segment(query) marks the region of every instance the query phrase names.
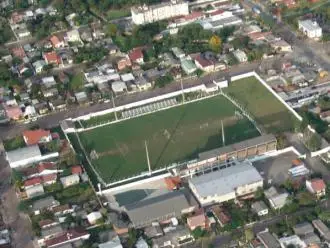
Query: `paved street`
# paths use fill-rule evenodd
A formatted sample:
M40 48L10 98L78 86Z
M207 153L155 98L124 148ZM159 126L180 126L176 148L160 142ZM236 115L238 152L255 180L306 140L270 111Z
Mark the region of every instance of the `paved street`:
M28 216L24 214L19 212L17 208L19 201L16 195L14 188L10 183L10 176L11 170L9 166L2 155L0 155L0 209L5 225L11 228L12 232L12 247L17 248L33 248L32 235L31 224Z

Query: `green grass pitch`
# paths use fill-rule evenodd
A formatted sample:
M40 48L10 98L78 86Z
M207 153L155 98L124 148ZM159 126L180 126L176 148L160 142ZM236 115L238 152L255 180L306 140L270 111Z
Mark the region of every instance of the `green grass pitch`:
M110 182L130 176L136 175L140 173L148 170L144 141L147 141L149 153L152 169L162 168L172 163L195 158L199 152L204 151L218 147L222 145L221 124L221 119L225 127L226 144L230 144L260 135L254 127L246 118L240 119L235 116L236 107L221 95L204 100L182 105L169 109L98 128L80 133L80 138L87 152L94 150L99 154L98 159L92 160L93 165L106 182Z

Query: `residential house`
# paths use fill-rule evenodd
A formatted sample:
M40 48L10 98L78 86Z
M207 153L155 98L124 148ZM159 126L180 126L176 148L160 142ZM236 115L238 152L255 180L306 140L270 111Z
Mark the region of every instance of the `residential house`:
M57 88L51 88L47 89L42 89L43 96L46 98L55 98L57 97L59 93Z
M18 57L16 58L24 59L26 56L26 54L22 46L18 46L20 47L16 47L12 48L12 51L11 49L13 57Z
M123 245L122 247L121 242L118 235L115 235L112 239L108 241L103 243L99 243L98 246L98 248L123 248Z
M307 248L307 247L306 243L302 240L301 240L299 236L295 235L293 235L291 236L283 237L279 239L279 241L281 245L281 247L285 248L289 246L289 245L293 245L295 247L303 248Z
M322 36L322 29L316 21L308 20L299 20L298 23L298 29L304 33L308 38L316 39L320 39Z
M151 88L152 87L152 83L146 80L145 77L141 76L139 76L135 81L135 83L138 89L141 91L147 90Z
M278 240L266 229L267 230L258 233L257 236L257 237L261 242L264 246L266 248L281 248L281 246Z
M53 196L49 196L49 197L44 198L34 201L32 205L32 211L33 211L35 215L39 215L43 210L50 210L50 211L55 207L60 205L60 204Z
M223 227L231 221L231 217L227 211L225 209L218 205L216 205L211 207L211 210L214 215L216 220L220 225L222 227Z
M53 212L55 216L58 216L70 214L74 212L74 209L69 206L69 204L63 204L65 205L54 206L56 207L52 208L52 212Z
M51 64L59 66L61 64L62 64L61 58L57 55L57 53L53 51L54 52L48 52L43 54L43 57L45 61L47 64Z
M196 229L197 228L206 229L207 227L207 219L203 211L200 213L187 218L187 224L190 230L192 231Z
M171 49L174 55L177 59L181 60L186 56L184 52L179 48L178 47L174 47Z
M50 226L41 230L41 235L38 239L38 245L41 247L45 246L45 241L56 237L62 234L64 231L60 225L56 225L54 226Z
M128 56L130 60L132 63L143 64L144 62L142 49L140 48L135 48L127 54L129 55Z
M60 180L64 188L74 185L79 184L80 180L80 177L76 174L72 174L74 175L64 176L66 177L61 177Z
M289 53L287 52L292 52L292 48L290 44L284 40L280 39L282 40L277 40L271 43L272 48L278 52Z
M158 222L153 222L149 227L148 225L145 229L144 227L144 234L150 239L162 236L164 235L163 230Z
M36 186L32 186L25 189L25 191L27 198L31 198L45 194L44 193L44 189L42 185L34 185Z
M195 63L197 67L198 68L202 70L207 72L211 72L215 70L215 66L213 61L207 59L202 55L201 54L199 55L195 58Z
M38 129L34 130L27 130L23 131L23 138L27 146L28 145L35 145L39 143L43 143L50 142L52 139L51 132L48 130L41 129Z
M32 64L36 73L36 74L40 74L43 70L46 65L46 62L43 60L38 60L36 61Z
M268 208L266 204L262 201L256 201L258 202L254 202L251 206L252 210L259 216L263 216L267 215L269 211L268 212Z
M197 69L196 65L194 64L192 60L186 59L182 59L181 61L181 65L182 69L185 73L185 74L189 75L195 72Z
M305 236L309 234L314 232L314 229L312 225L308 222L304 222L300 223L294 226L293 229L294 233L299 236Z
M23 185L25 189L38 185L42 184L42 180L41 177L34 177L36 178L31 178L24 181L23 184Z
M23 115L22 109L18 106L5 106L5 111L8 118L8 119L16 121L21 119Z
M314 195L318 198L320 198L326 195L326 185L323 179L313 178L315 179L307 180L306 181L306 188L310 193Z
M234 51L233 50L233 54L237 60L241 63L244 63L248 61L248 59L246 53L243 51L238 49Z
M116 81L111 83L111 87L114 93L117 94L123 94L121 93L127 92L127 87L125 82L121 81Z
M44 186L45 185L50 185L56 183L57 179L57 174L49 174L45 175L41 176L41 178Z
M55 35L53 35L50 39L51 45L52 43L53 48L57 49L65 47L64 39L61 39L63 38Z
M322 120L328 122L329 124L330 120L330 110L326 110L328 111L322 111L319 115Z
M47 228L53 226L55 226L59 224L58 222L51 219L43 219L39 221L38 224L41 229Z
M281 209L287 202L288 197L289 195L287 192L279 193L276 188L272 186L272 187L264 191L265 196L268 200L272 208L276 210Z
M83 104L87 104L89 101L88 97L85 91L83 91L75 93L75 97L78 103L78 104L83 105Z
M15 11L15 12L12 13L10 17L10 20L9 20L11 24L16 24L21 23L24 19L24 17L23 13L20 13Z
M198 205L188 191L184 190L178 190L180 191L164 192L155 192L147 198L139 202L130 204L125 206L126 211L134 227L144 227L158 221L168 221L174 217L180 217L182 214L192 212Z
M194 194L201 206L212 205L210 204L220 203L235 199L241 197L248 197L253 196L258 189L263 187L263 179L259 173L253 165L249 162L243 162L233 166L229 167L210 173L195 177L190 178L188 182L189 187Z
M90 236L90 234L84 230L80 229L69 229L62 234L58 236L45 241L45 245L49 248L53 248L62 246L67 244L74 243L74 242L88 240Z
M82 43L80 36L79 31L75 29L68 31L66 34L65 38L67 42L76 43L76 42L81 43Z
M76 166L72 166L71 169L71 174L75 174L80 175L83 173L83 170L81 166L79 165L74 165Z
M168 232L163 236L156 238L153 239L153 248L178 247L185 245L188 245L194 242L194 238L188 229L182 226L178 226L173 230L169 232Z
M121 71L127 68L127 67L131 67L132 65L132 63L128 56L124 56L126 57L122 57L116 60L118 61L116 62L118 70Z
M99 211L96 211L92 212L87 215L87 219L90 224L93 225L97 224L97 221L102 220L103 216L102 215Z
M322 238L327 242L329 243L330 241L330 231L328 227L319 219L315 219L317 220L313 220L312 223L314 227Z
M64 110L67 106L66 102L60 97L56 99L54 99L49 103L52 109L55 110Z

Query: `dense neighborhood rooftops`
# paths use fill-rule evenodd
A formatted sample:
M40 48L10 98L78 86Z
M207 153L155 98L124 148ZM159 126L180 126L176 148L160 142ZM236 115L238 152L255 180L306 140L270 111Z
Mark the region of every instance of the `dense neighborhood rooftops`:
M282 247L281 246L277 239L269 232L268 231L258 232L257 236L261 242L266 246L264 247L278 248Z
M302 222L304 223L300 223L293 227L294 233L297 235L302 236L300 235L305 235L309 233L313 233L314 229L312 225L308 222Z
M76 240L85 236L88 236L87 239L89 236L89 235L87 231L75 229L71 229L63 233L63 234L53 238L45 241L46 246L49 247L57 247L58 245L67 243L74 242L74 240Z
M63 230L61 226L59 225L54 225L56 226L52 226L42 229L41 232L41 237L47 237L53 235L59 234L63 232Z
M52 196L48 196L50 197L43 198L39 200L34 201L33 205L32 206L32 210L35 211L45 209L51 207L57 206L61 204Z

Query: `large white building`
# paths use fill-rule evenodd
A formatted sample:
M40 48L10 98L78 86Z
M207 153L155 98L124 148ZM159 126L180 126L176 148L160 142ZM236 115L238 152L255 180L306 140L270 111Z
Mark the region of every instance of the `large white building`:
M189 180L189 186L191 190L201 205L205 206L217 203L220 203L235 199L238 197L243 197L252 194L258 190L258 188L263 188L263 179L255 167L253 167L251 163L246 161L247 162L237 163L231 166L217 171L194 177Z
M149 6L132 7L131 10L132 20L134 24L138 25L142 25L178 16L187 15L189 14L188 2L185 2L181 0L170 0L172 1Z
M322 36L322 30L321 28L316 21L308 20L300 20L299 22L298 20L298 24L299 30L300 30L308 37L314 39L320 39Z

